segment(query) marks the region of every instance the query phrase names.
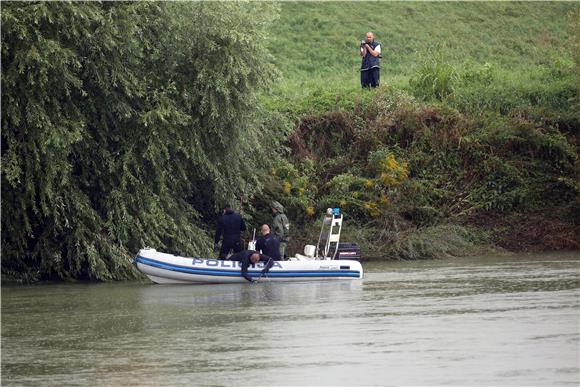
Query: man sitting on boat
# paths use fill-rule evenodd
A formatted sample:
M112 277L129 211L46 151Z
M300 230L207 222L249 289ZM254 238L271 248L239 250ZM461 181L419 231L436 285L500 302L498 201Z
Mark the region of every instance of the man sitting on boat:
M234 254L229 257L230 260L235 261L241 261L241 274L245 279L251 283L255 282L248 273L248 269L251 264L255 264L260 261L266 262L266 266L262 269L261 274L262 275L266 274L273 265L274 260L270 257L264 254L260 254L256 251L252 250L245 250Z
M263 224L261 227L261 231L262 235L257 241L255 246L256 250L272 258L277 261L281 260L280 251L280 241L278 237L270 232L270 228L268 224Z

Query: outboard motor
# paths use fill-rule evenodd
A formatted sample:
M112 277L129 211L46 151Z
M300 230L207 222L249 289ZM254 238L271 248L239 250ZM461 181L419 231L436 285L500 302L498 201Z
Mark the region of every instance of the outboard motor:
M362 257L361 249L357 243L339 243L335 258L333 259L342 260L352 260L361 261Z

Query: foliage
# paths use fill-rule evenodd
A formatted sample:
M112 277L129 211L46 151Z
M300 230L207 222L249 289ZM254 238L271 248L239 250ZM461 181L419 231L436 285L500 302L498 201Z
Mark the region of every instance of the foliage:
M27 280L69 278L106 280L135 277L129 257L144 244L186 255L210 253L208 233L215 218L214 210L226 201L243 204L253 222L268 222L270 199L285 203L295 230L311 230L312 221L327 207L341 205L351 226L345 230L368 251L395 257L432 257L470 250L478 241L472 230L459 224L495 216L522 220L531 212L562 218L538 224L555 225L569 241L568 225L578 223L578 144L580 89L578 65L579 7L574 3L471 3L293 2L286 3L138 2L4 2L2 6L2 273ZM370 27L382 44L381 88L360 91L358 40ZM534 228L520 235L539 235ZM434 40L445 43L432 50ZM305 239L297 233L292 243ZM278 142L288 135L285 146Z
M411 88L416 96L426 99L435 99L440 101L452 95L455 91L460 80L460 76L455 66L445 61L441 49L427 50L426 57L422 62L415 74L411 77L409 81Z
M471 250L462 240L469 239L458 224L489 214L512 214L544 211L545 216L568 216L579 190L577 142L580 119L578 112L580 85L578 66L578 6L573 3L391 3L359 2L343 3L284 3L271 49L284 78L264 101L269 108L289 115L297 124L288 140L291 162L296 168L284 191L273 175L266 194L284 202L299 228L307 230L314 217L303 215L308 208L318 213L327 207L342 206L348 219L356 224L357 234L351 239L365 244L365 249L385 255L413 258ZM360 91L358 37L371 28L382 46L381 88ZM368 159L376 152L389 153L398 164L407 163L407 177L396 185L378 185L381 174L368 166L379 164ZM436 243L436 238L455 240L450 251ZM293 189L301 181L308 181L306 197ZM391 235L385 244L364 236ZM315 167L302 174L300 164L312 162ZM378 205L383 193L389 204Z
M284 126L274 115L266 116L260 107L255 93L268 88L276 75L265 47L267 25L277 13L277 7L269 4L208 3L6 2L2 8L2 245L3 249L2 272L29 280L56 278L109 280L136 276L128 258L145 244L188 255L209 253L209 238L200 221L225 200L257 193L261 187L253 172L264 157L269 157Z
M458 225L438 225L421 229L420 232L407 231L401 236L394 238L394 242L387 251L387 255L401 259L415 259L438 258L464 256L465 254L475 250L474 238L477 239L470 230Z
M292 190L270 190L269 195L285 202L302 229L312 218L298 216L310 207L319 213L330 207L341 207L347 218L369 233L380 235L389 234L388 242L368 243L366 247L374 252L408 258L454 255L463 249L474 251L475 247L455 224L477 214L494 213L523 213L555 206L567 207L579 194L577 148L558 128L512 110L509 115L493 114L469 118L456 110L443 106L427 106L400 92L375 92L370 102L349 111L329 112L319 115L304 115L288 142L293 154L293 163L285 161L284 181L292 188L304 180L309 191L307 202L296 200L300 195ZM442 237L445 223L454 231L437 243L433 240ZM311 166L306 174L296 167L306 163ZM386 229L382 229L376 224L383 224Z

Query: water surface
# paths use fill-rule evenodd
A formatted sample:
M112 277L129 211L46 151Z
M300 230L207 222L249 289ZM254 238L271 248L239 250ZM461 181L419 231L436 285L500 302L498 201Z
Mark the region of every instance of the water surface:
M20 287L2 286L2 385L9 385L410 385L578 385L580 381L579 358L580 330L580 260L577 252L509 257L484 257L416 262L370 262L362 264L366 271L364 279L321 282L208 285L156 285L145 283L40 285Z

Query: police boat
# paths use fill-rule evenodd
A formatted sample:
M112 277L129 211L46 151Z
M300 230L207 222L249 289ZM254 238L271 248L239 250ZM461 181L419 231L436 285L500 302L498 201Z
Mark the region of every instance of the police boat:
M354 243L340 244L340 231L342 227L342 215L338 208L328 209L323 218L322 227L317 245L305 245L304 254L297 254L286 261L276 261L265 276L261 272L265 264L261 261L248 267L248 275L257 280L276 282L286 281L363 279L363 268L359 261L361 257L360 248ZM215 283L243 283L248 282L241 275L241 262L236 261L201 258L185 257L159 252L151 248L144 248L139 251L133 261L139 271L145 274L149 279L158 284ZM254 245L252 240L248 246L251 250Z

